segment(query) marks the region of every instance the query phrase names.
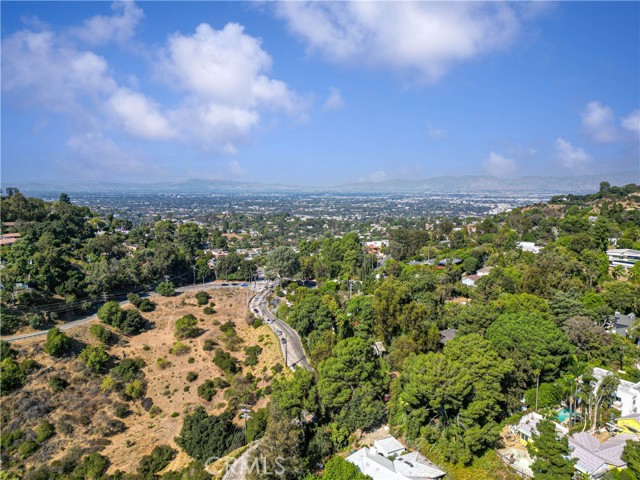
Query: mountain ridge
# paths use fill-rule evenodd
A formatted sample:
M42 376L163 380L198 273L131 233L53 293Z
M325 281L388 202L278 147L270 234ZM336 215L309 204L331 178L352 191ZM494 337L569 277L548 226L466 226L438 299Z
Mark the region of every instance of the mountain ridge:
M25 193L51 193L64 191L68 193L219 193L410 193L440 192L459 193L502 191L517 192L584 193L598 190L600 182L605 181L615 185L623 185L631 183L640 183L640 173L628 171L628 172L560 177L552 176L528 176L509 178L503 178L485 175L440 176L414 180L400 179L392 179L379 182L366 181L349 183L333 186L304 186L279 183L247 182L228 180L214 180L194 179L178 182L126 183L108 182L61 184L29 182L2 182L2 187L15 186Z

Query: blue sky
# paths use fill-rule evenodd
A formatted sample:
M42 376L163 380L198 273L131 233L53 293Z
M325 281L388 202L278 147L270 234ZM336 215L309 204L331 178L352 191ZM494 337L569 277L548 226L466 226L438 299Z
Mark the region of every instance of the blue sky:
M2 182L72 183L102 181L150 182L199 178L311 185L333 185L358 181L474 174L505 176L538 175L572 175L640 170L640 2L486 3L386 3L96 2L2 2Z

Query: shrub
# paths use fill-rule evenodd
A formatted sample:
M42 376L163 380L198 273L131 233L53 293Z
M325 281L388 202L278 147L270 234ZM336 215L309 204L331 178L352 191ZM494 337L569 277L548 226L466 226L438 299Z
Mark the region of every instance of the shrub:
M0 360L5 358L8 357L14 357L16 354L15 350L13 350L8 342L4 341L0 341Z
M137 471L137 474L145 478L156 478L155 474L163 469L176 457L177 451L169 446L165 445L155 446L150 455L143 456L140 461Z
M255 346L246 347L244 350L246 357L245 361L245 365L250 366L255 366L258 362L258 357L262 350L260 346L255 345Z
M110 376L105 376L105 377L102 381L101 386L101 390L104 392L114 391L117 386L116 381Z
M50 355L58 357L63 355L69 351L71 346L71 339L63 332L58 328L53 328L48 331L47 338L44 345L44 351Z
M139 333L143 331L145 327L145 320L138 311L134 310L123 310L120 315L115 326L120 330L127 335L134 335Z
M191 371L187 373L186 378L187 381L192 382L198 379L198 373L193 371Z
M197 325L197 319L193 315L189 314L184 316L177 320L175 330L175 335L177 339L192 338L197 337L201 332Z
M243 443L242 432L233 428L232 420L234 416L232 412L226 412L218 416L208 415L203 407L198 407L189 415L185 416L180 434L174 441L190 456L202 462L212 456L223 457L229 450L232 445L237 445Z
M37 315L30 315L29 318L29 323L30 327L36 330L41 329L45 326L46 322L44 318L42 316L35 314Z
M128 382L140 376L141 370L145 365L144 360L139 358L126 358L121 360L119 364L112 369L111 372L117 379L124 382Z
M217 348L213 361L221 370L230 375L231 375L239 371L237 364L237 360L227 352Z
M205 382L198 386L197 392L200 397L207 401L211 401L217 392L213 381L209 379L205 381Z
M79 354L79 358L83 361L90 370L95 373L99 373L103 371L109 359L109 355L105 350L103 345L95 346L89 345Z
M213 307L207 306L208 307L204 307L203 312L204 314L208 315L212 315L216 313L216 311Z
M116 322L122 310L118 302L114 301L109 301L100 307L97 313L98 318L105 323L112 325Z
M203 345L203 350L208 351L213 351L217 345L217 344L218 343L211 339L205 339Z
M149 413L150 417L153 418L158 415L159 415L163 412L161 408L159 406L155 405L154 405L150 408Z
M117 404L114 410L114 414L119 418L126 418L131 412L127 405L123 404Z
M142 301L142 300L139 294L135 293L129 293L127 296L128 301L137 308L139 307Z
M284 368L282 364L278 363L277 364L271 367L271 370L274 375L279 373L283 371Z
M133 400L138 399L143 396L145 389L144 384L139 380L133 380L133 381L125 385L124 391L124 395L128 397Z
M4 358L0 364L0 394L4 396L12 391L21 387L24 383L24 374L17 363L10 357Z
M113 342L114 336L111 331L100 324L95 324L90 327L89 332L95 337L99 340L107 344Z
M200 306L206 305L211 297L210 296L208 292L204 291L200 291L195 294L196 301L197 299L197 304Z
M19 445L18 449L18 453L20 457L24 459L29 457L31 455L37 450L39 445L34 441L30 440L26 440Z
M175 293L175 286L172 282L168 281L164 282L159 283L155 290L160 295L167 297L173 296Z
M220 377L217 377L213 380L215 388L224 389L230 386L230 385L224 378Z
M23 374L28 374L36 370L42 366L34 359L32 358L28 358L19 363L19 367Z
M143 298L138 307L139 310L143 312L150 312L154 310L155 310L156 304L150 300L146 298Z
M22 323L21 319L17 316L8 314L4 312L2 316L2 320L0 323L0 335L10 335L14 333L18 329Z
M101 478L106 471L109 465L108 459L102 455L96 452L94 452L86 456L78 466L74 470L72 474L72 478L77 478L96 479Z
M69 384L66 380L60 377L56 376L53 376L49 378L48 383L49 386L54 393L57 393L63 391Z
M163 370L171 366L172 364L170 361L163 357L157 359L156 362L159 368Z
M185 355L191 351L191 347L181 342L175 342L170 349L170 353L177 356Z
M54 425L46 421L43 421L37 426L35 431L36 433L36 440L38 443L42 443L53 436L55 434L55 430Z
M252 325L254 329L255 328L258 328L263 325L263 323L262 319L258 318L256 318Z

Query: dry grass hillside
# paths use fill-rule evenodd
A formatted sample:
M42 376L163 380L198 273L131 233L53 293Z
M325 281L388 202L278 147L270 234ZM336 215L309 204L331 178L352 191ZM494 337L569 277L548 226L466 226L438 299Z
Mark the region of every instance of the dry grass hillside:
M43 338L12 343L12 348L19 352L18 359L33 358L43 367L27 377L26 385L22 389L3 398L2 419L3 433L21 429L27 438L33 435L37 425L46 419L55 426L56 434L23 461L28 466L40 465L62 457L73 447L99 452L111 461L110 473L116 470L134 472L142 456L149 454L155 446L165 444L180 450L173 441L180 431L185 410L197 405L203 405L209 413L220 413L226 408L228 399L227 389L219 389L210 402L198 397L197 387L206 380L226 376L212 361L214 354L211 345L231 353L241 363L243 376L251 372L256 379L258 392L253 410L264 407L267 402L268 387L274 373L272 367L282 363L276 337L266 325L255 328L248 325L245 292L239 290L219 289L209 291L217 313L206 316L194 297L195 292L185 293L170 298L156 297L152 300L158 304L155 311L142 314L154 325L151 329L133 337L120 336L120 340L108 349L113 365L124 358L141 358L146 363L143 369L146 386L145 398L152 399L153 407L144 409L141 400L127 401L120 392L102 392L101 383L105 376L89 372L83 362L71 356L61 359L55 359L42 351ZM176 340L174 333L176 320L187 314L195 315L202 333L197 338L181 340L190 350L177 356L169 351ZM85 324L67 332L74 340L76 352L88 344L100 343L89 331L91 324ZM244 366L244 347L259 345L262 351L255 366ZM230 344L219 326L229 321L233 323L239 340ZM57 375L70 383L64 391L53 393L47 381ZM182 451L168 468L180 468L190 461ZM117 418L115 412L118 405L126 405L132 413L124 418ZM188 372L197 372L197 380L190 382L186 379Z

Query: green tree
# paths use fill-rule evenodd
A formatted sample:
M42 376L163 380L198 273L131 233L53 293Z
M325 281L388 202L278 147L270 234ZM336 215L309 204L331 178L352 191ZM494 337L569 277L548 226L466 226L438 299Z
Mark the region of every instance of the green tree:
M179 438L175 438L176 443L190 456L202 462L213 456L222 457L233 447L237 448L243 444L243 433L232 425L233 413L228 411L218 416L214 415L208 415L203 407L197 407L193 412L185 416Z
M157 445L152 451L150 455L146 455L141 458L136 472L144 478L157 478L155 474L163 469L176 457L177 451L169 446L167 445Z
M319 365L318 391L322 404L328 408L340 408L347 404L356 390L366 384L374 385L378 392L382 392L386 383L386 376L370 345L360 338L354 337L340 341L333 349L332 356Z
M160 282L155 289L158 294L167 297L173 296L175 293L175 286L172 282L168 281L164 281L166 282Z
M412 356L406 360L401 375L393 385L390 406L390 422L398 426L408 439L414 440L422 437L426 440L438 444L449 460L455 462L470 463L474 457L494 445L499 436L500 426L499 422L504 413L504 396L502 383L513 370L513 362L503 360L493 349L492 344L476 334L459 336L445 345L443 353L431 353Z
M200 306L206 305L211 297L208 292L204 291L200 291L195 294L196 301L197 299L197 304Z
M175 331L175 335L177 339L194 338L201 334L201 330L198 326L198 321L196 317L191 314L189 314L182 317L176 321Z
M109 356L103 345L95 346L89 345L79 354L79 358L84 362L89 369L95 373L99 373L104 371L106 365L109 360Z
M0 364L0 393L2 396L6 395L22 386L24 382L24 374L17 363L10 357L4 357Z
M276 248L268 254L266 265L267 270L276 274L281 278L290 278L300 271L300 265L297 254L292 249L286 246L282 246Z
M57 327L49 330L47 336L44 346L44 351L52 356L59 357L65 354L70 350L71 344L71 339L62 331Z
M551 420L544 419L537 423L538 434L533 434L533 440L527 447L529 454L536 459L530 468L534 474L534 478L542 480L571 480L575 472L575 460L569 459L569 450L567 437L557 437L554 424Z
M631 474L629 480L640 479L640 442L628 440L625 446L621 457L623 461L627 462L627 471Z
M553 381L568 362L573 349L566 334L553 323L534 313L522 313L520 314L503 314L487 329L486 336L494 345L497 352L506 358L511 358L515 364L519 382L521 386L530 386L535 380L533 372L537 364L542 367L541 379L545 381Z
M97 313L98 318L105 323L112 325L118 322L119 315L121 314L122 309L117 301L108 301L100 307Z

